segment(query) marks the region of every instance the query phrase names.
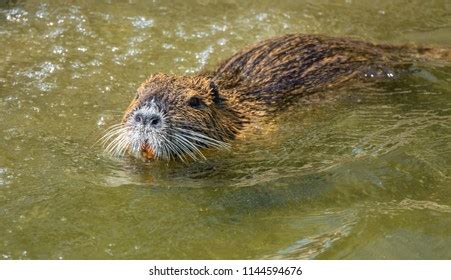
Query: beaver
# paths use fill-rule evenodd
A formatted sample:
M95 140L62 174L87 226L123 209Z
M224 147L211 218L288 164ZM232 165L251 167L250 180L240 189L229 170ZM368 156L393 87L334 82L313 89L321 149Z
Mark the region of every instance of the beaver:
M316 35L290 34L266 40L244 49L222 62L214 71L205 71L192 76L178 76L163 74L152 74L139 88L135 97L127 109L120 124L112 126L102 139L109 153L120 155L127 153L148 159L181 160L194 159L206 159L201 150L208 148L225 149L230 148L230 143L248 123L276 114L298 99L316 92L338 87L353 81L363 80L373 76L393 78L396 71L423 57L442 57L449 56L449 51L445 49L423 48L377 44L346 38L338 38Z

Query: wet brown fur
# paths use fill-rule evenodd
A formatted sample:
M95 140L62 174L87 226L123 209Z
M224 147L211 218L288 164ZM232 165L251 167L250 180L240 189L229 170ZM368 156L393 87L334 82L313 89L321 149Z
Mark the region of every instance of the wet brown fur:
M432 48L414 48L407 46L399 46L379 45L352 39L328 37L324 36L292 34L266 40L243 50L221 63L216 70L199 74L195 76L174 76L163 74L153 75L138 88L138 94L125 113L124 120L143 102L151 97L155 98L165 105L170 125L186 127L221 141L228 141L234 138L246 123L254 120L263 115L271 115L284 108L293 101L312 93L340 86L351 80L357 80L373 74L385 76L413 61L417 57L426 54L435 54ZM201 108L192 108L187 104L192 96L198 96L202 102ZM437 56L450 56L447 50Z

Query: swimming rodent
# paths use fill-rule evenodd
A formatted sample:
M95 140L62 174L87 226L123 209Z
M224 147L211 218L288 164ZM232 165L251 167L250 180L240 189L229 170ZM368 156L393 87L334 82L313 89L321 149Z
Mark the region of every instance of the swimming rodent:
M316 35L292 34L266 40L242 50L223 62L214 71L206 71L193 76L176 76L164 74L154 74L139 87L136 96L127 109L121 123L112 127L103 138L107 151L120 156L126 153L149 159L194 159L205 158L201 151L206 148L226 149L246 124L266 116L273 116L297 99L316 92L341 86L352 81L361 80L368 76L378 76L393 77L394 72L415 60L426 58L450 58L450 51L446 49L422 48L376 44L347 38L338 38Z

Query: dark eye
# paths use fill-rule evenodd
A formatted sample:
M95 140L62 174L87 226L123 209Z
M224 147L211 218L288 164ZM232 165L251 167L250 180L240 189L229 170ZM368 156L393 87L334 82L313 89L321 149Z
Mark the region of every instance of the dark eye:
M190 98L188 102L189 106L194 107L192 108L197 108L201 107L202 103L199 97L194 96Z

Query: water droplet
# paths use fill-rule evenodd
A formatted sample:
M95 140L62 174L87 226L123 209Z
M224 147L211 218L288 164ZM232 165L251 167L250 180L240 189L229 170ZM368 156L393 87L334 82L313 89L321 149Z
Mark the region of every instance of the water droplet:
M268 14L264 13L261 13L256 15L256 19L260 21L266 20L268 18Z
M78 47L77 50L84 53L85 52L88 50L87 47Z
M103 116L102 116L98 119L97 124L98 125L96 126L101 127L105 125L105 120Z
M226 44L227 40L224 38L222 38L218 40L217 43L219 45L224 46Z
M165 43L161 46L165 49L175 49L174 45Z
M6 13L6 18L8 21L15 22L27 22L28 20L27 16L28 14L29 13L19 8L13 8Z
M145 28L153 26L154 22L154 20L152 19L146 19L145 17L141 16L137 17L135 17L129 18L132 20L132 24L134 27L141 28Z
M62 54L66 53L67 50L64 47L60 46L54 46L52 50L53 53L56 54Z
M213 51L213 48L210 44L204 51L200 52L195 55L197 60L198 60L199 65L199 69L200 69L205 66L210 55Z

